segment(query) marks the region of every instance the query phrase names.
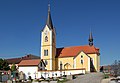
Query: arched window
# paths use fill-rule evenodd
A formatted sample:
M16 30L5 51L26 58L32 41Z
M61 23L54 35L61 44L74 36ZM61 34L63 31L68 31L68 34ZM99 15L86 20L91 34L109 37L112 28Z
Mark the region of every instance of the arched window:
M45 42L48 42L48 38L49 37L45 36Z
M81 64L83 64L83 60L81 60Z
M72 66L68 63L65 63L64 66L65 69L70 69L68 68Z

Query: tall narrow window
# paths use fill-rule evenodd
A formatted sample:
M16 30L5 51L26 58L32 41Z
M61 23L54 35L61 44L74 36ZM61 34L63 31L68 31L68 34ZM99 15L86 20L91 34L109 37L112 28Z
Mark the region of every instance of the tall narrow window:
M44 50L44 56L48 56L48 50Z
M83 60L81 60L81 64L83 64Z
M45 42L48 42L48 38L49 37L45 36Z

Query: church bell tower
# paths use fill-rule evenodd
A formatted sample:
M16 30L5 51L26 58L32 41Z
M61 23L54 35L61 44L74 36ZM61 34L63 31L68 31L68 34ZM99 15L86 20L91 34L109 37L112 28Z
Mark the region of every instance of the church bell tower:
M56 49L56 34L55 29L53 25L50 11L50 3L48 6L48 15L46 24L41 33L41 59L43 59L43 61L44 61L46 65L46 69L49 70L55 70L55 63Z

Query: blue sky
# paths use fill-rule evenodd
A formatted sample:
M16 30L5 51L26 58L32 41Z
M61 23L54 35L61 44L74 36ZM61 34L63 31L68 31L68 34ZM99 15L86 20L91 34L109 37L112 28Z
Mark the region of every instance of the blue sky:
M50 1L51 7L51 12L53 23L56 28L57 36L57 47L75 46L82 45L87 45L88 43L88 37L90 32L90 28L92 29L94 40L94 44L95 46L100 48L101 58L101 65L109 64L113 64L114 60L119 60L120 56L119 55L119 51L120 43L119 45L120 39L120 0L52 0ZM29 54L40 55L40 36L41 36L40 32L45 25L47 17L48 1L49 0L0 0L0 58L4 58L19 57Z

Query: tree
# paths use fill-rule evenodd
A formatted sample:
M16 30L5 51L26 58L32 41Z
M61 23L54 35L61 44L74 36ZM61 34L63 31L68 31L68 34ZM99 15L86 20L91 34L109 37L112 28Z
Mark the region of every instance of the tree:
M111 65L111 69L113 72L112 73L116 76L120 75L120 60L115 60L113 64Z
M8 62L5 60L0 58L0 70L6 70L4 71L10 70L10 68Z
M15 64L12 64L11 69L11 71L16 71L17 69Z

